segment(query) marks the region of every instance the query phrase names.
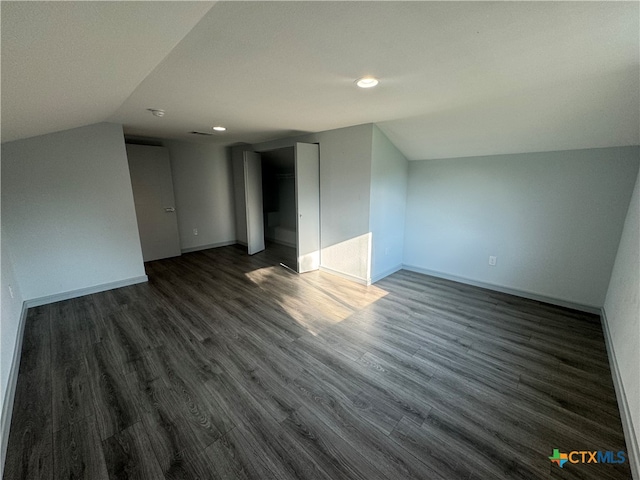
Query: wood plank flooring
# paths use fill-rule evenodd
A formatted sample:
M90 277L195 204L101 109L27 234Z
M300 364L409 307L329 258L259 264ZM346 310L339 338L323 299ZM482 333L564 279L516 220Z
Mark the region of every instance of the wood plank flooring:
M250 258L238 247L224 247L146 264L149 283L29 309L4 478L9 479L360 479L630 479L628 464L567 464L561 469L548 460L553 450L626 451L600 321L595 316L401 270L369 288L320 272L297 275L277 265L289 252L276 246Z

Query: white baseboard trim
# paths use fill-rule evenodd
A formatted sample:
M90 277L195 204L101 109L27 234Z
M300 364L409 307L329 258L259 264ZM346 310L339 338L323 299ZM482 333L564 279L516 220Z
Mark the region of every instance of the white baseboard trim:
M106 283L80 289L42 297L30 299L25 301L26 306L29 308L52 303L92 294L145 282L149 281L147 275L142 275L144 276L135 277L114 282Z
M640 447L633 423L629 406L617 360L604 306L601 310L601 320L610 367L622 422L623 429L627 447L627 455L631 470L633 479L640 480Z
M235 244L238 244L245 247L248 247L248 243L238 240L237 241L236 239Z
M390 275L399 271L404 267L402 266L404 265L400 264L384 271L379 274L372 277L372 279L371 283L375 283L384 278Z
M0 461L0 478L3 478L9 436L17 383L19 371L26 320L28 307L26 306L26 302L23 302L19 321L15 348L10 368L8 382L3 401L1 423L0 427L1 437L0 452L1 456Z
M364 279L342 272L326 267L320 265L319 270L330 274L335 275L362 285L368 286L371 285L371 280Z
M420 267L411 265L403 264L403 269L414 272L458 282L521 297L546 303L598 315L601 313L601 306L597 306L580 304L526 291L474 280L445 273L430 270Z
M215 248L233 245L237 243L234 239L231 241L227 241L210 244L187 248L181 249L182 254Z

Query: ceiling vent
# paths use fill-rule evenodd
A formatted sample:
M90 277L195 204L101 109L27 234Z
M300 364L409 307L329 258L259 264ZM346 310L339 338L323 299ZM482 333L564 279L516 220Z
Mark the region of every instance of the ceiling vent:
M194 135L208 136L212 136L214 134L212 133L204 132L192 131L187 133Z

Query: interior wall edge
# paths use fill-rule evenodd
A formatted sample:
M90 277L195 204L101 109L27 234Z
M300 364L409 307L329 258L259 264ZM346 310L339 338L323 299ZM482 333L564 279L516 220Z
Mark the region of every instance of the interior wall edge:
M65 292L47 296L29 299L25 300L25 304L29 308L48 304L88 295L105 291L147 282L149 277L146 275L134 277L117 281Z
M8 444L12 416L19 371L26 320L28 307L26 301L23 302L19 321L18 332L16 339L13 357L11 361L10 372L7 387L5 391L2 407L0 431L1 435L0 456L0 478L3 478L4 469Z
M403 269L403 264L399 264L395 266L377 274L377 275L372 276L371 283L373 284L386 277Z
M454 281L495 291L542 302L558 306L598 315L601 313L602 306L587 305L547 296L523 290L516 289L504 286L475 280L428 269L410 264L403 264L403 269L427 275Z
M600 315L607 353L620 414L627 448L627 453L628 461L631 467L632 475L635 480L640 480L640 447L634 426L632 421L632 417L621 374L618 364L613 341L607 319L605 308L602 307Z

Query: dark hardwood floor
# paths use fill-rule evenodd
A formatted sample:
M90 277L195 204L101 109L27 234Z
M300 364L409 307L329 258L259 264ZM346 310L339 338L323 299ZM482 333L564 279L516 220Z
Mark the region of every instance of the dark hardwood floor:
M220 478L279 479L630 479L628 464L567 464L561 469L549 461L554 448L566 453L575 450L626 451L600 323L595 316L401 270L369 288L320 272L297 275L278 265L282 253L276 248L249 258L239 247L225 247L147 264L148 283L29 309L4 479L215 479Z

